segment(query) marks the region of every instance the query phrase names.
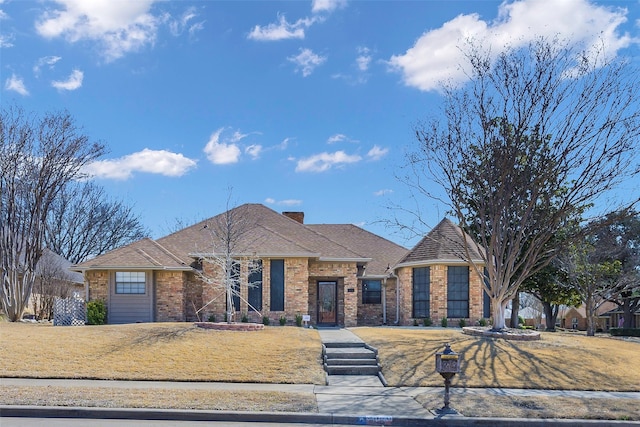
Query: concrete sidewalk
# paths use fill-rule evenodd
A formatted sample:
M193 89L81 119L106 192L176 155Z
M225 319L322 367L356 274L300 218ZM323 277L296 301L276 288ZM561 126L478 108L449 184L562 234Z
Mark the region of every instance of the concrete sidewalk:
M442 387L392 387L352 385L351 381L356 384L359 378L346 378L341 386L327 386L308 384L207 383L201 382L133 381L46 379L0 378L0 385L10 387L36 386L117 388L142 389L268 391L312 393L317 397L318 413L263 413L251 412L108 408L83 408L16 406L0 406L0 417L64 417L130 419L162 419L177 420L228 421L292 423L312 423L324 425L341 424L412 426L423 425L471 426L540 426L544 425L579 426L639 426L640 422L614 421L507 419L472 418L458 416L435 416L418 404L414 397L421 393L443 393ZM594 405L599 398L618 398L637 399L640 405L640 392L610 392L506 389L464 389L452 388L452 397L460 398L468 394L492 396L502 395L515 396L562 396L594 400Z

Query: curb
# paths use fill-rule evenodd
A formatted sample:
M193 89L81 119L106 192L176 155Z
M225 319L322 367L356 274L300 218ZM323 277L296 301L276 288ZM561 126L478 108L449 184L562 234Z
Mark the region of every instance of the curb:
M108 419L183 421L255 422L280 423L299 423L332 425L337 424L360 425L395 426L449 426L453 427L484 426L514 427L523 426L532 427L556 425L564 427L601 426L606 427L639 426L640 422L636 421L546 419L530 419L514 418L510 419L492 418L471 418L460 416L436 416L432 418L398 417L379 415L350 415L303 413L250 412L184 410L156 409L67 407L25 406L4 405L0 407L0 417Z

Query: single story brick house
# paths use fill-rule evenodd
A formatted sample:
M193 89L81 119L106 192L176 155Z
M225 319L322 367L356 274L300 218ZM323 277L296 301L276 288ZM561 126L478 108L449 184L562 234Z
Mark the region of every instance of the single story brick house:
M313 326L345 326L395 324L410 325L417 319L431 317L435 323L443 317L462 318L472 322L488 315L488 304L484 301L480 276L460 259L458 250L463 241L461 230L447 219L442 220L412 251L354 225L346 224L305 224L303 212L277 212L260 204L246 204L156 240L146 238L73 266L72 270L84 273L86 300L103 300L108 305L108 323L159 322L170 321L223 320L227 305L217 264L223 253L233 253L233 272L237 279L237 294L232 300L238 321L245 315L250 321L261 322L264 315L275 325L282 316L291 324L297 315L308 315Z

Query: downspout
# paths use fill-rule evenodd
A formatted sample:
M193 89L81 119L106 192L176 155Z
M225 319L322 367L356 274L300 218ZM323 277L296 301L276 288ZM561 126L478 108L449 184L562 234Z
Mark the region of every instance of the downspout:
M382 299L383 319L383 325L387 325L386 301L386 288L387 278L383 278L382 295Z

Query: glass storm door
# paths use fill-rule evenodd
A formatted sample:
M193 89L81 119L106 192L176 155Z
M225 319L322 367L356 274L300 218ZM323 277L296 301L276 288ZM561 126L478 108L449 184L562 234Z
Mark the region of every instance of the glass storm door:
M327 324L335 325L337 322L337 281L318 281L318 324L329 325Z

